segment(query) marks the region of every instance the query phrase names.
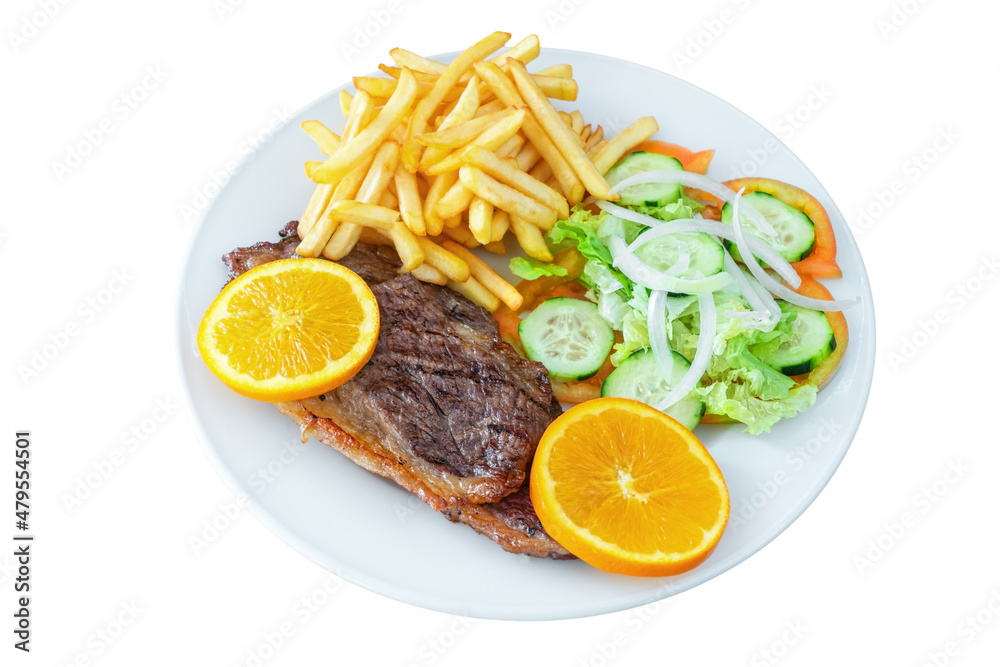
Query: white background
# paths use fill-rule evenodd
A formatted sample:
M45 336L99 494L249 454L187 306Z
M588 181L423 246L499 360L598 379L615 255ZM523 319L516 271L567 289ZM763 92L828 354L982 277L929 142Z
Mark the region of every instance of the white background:
M3 289L2 476L2 524L13 534L13 433L27 427L33 436L32 653L13 650L14 560L7 546L0 548L0 662L6 665L267 664L501 665L514 662L571 665L721 664L733 665L992 664L1000 650L1000 562L996 539L995 328L997 227L992 196L997 148L995 89L999 62L995 3L753 0L677 3L612 0L486 3L423 1L329 3L267 0L66 3L17 0L3 4L0 261ZM429 54L460 50L495 29L540 36L542 46L591 51L655 67L707 89L774 131L818 176L851 224L869 271L877 311L878 354L868 410L845 461L821 496L782 536L733 571L658 605L585 619L534 623L462 619L388 600L344 581L322 590L329 575L282 543L239 506L203 456L176 370L173 333L179 269L195 222L185 207L198 208L216 173L247 151L248 139L348 78L374 70L394 45ZM60 169L72 147L101 135L76 167ZM110 473L93 489L79 487L99 469ZM380 17L366 43L355 32ZM265 643L291 627L274 651ZM302 599L319 600L307 614Z

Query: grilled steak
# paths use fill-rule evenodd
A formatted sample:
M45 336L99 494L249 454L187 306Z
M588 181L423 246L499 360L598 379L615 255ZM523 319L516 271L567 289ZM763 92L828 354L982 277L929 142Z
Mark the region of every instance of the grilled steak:
M398 275L400 263L392 247L361 244L340 262L357 273L371 286L380 307L381 330L372 358L352 380L329 393L305 400L277 404L278 409L301 425L304 437L313 437L336 449L364 468L392 479L453 521L464 522L514 553L565 558L571 556L544 533L522 486L535 446L547 424L561 412L542 366L523 359L498 337L497 321L486 311L451 290L419 282L409 274ZM260 264L294 255L298 242L293 221L281 231L284 240L237 249L223 257L232 277Z

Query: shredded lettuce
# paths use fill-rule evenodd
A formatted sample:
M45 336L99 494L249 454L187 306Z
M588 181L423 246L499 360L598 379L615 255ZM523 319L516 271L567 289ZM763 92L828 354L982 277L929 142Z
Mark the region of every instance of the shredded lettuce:
M754 346L776 346L790 334L794 311L784 312L778 323L767 328L755 320L726 315L751 311L750 304L735 290L720 290L714 294L717 318L712 357L701 386L694 390L705 400L707 413L727 416L746 425L746 432L756 434L769 431L776 422L811 407L816 398L816 388L810 385L796 386L791 379L763 363L753 353ZM631 243L648 228L603 212L594 214L577 205L568 219L559 221L546 235L552 245L574 245L587 260L579 281L588 288L587 298L597 303L599 312L622 337L614 347L610 360L616 367L633 353L650 347L647 321L650 290L634 283L614 267L609 247L613 237ZM690 361L695 356L701 327L697 297L688 295L668 295L666 302L667 335L669 346ZM684 196L680 201L660 207L638 206L634 210L664 221L692 217L704 207ZM556 267L529 260L516 270L512 259L511 270L523 278L530 267L533 275L563 275L555 273L534 273Z
M546 276L564 276L568 273L566 268L555 264L541 262L532 258L522 257L515 257L510 260L509 267L511 272L515 275L526 280L532 280Z

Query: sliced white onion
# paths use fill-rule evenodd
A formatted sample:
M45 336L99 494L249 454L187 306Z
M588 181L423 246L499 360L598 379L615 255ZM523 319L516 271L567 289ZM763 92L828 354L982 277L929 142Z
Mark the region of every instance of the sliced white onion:
M611 240L611 249L614 260L613 265L618 268L632 281L649 289L696 295L710 293L723 287L732 281L732 277L725 272L721 272L705 278L689 279L671 276L652 268L639 259L623 240L614 236Z
M600 209L616 217L627 220L649 227L660 225L664 221L603 200L597 200L596 203Z
M659 290L652 290L649 301L647 325L649 339L654 357L665 379L668 383L673 373L673 355L667 341L666 322L666 292Z
M685 374L680 381L655 408L664 411L687 396L689 392L697 386L701 378L707 370L712 353L713 343L716 331L716 319L714 298L712 294L700 294L699 299L700 323L699 338L694 358Z
M735 242L736 238L734 228L730 225L719 222L701 219L679 219L665 223L661 222L657 227L646 232L637 237L629 247L633 252L642 245L667 234L693 232L703 232ZM755 237L751 236L746 238L752 253L767 263L784 279L795 288L801 284L801 279L793 267L775 250L765 242Z
M757 283L747 277L732 258L727 251L724 258L725 270L732 276L739 287L740 292L747 300L752 308L749 312L733 311L728 311L724 314L735 319L756 320L762 326L773 327L780 317L780 311L772 296ZM754 326L748 323L742 326Z
M633 185L651 183L676 183L701 190L722 199L728 203L734 204L736 200L736 193L731 189L723 184L703 175L684 171L652 170L636 174L623 180L610 188L610 193L617 193L626 188ZM773 237L777 235L776 231L758 211L750 204L744 202L744 212L754 223L758 230L768 236Z
M742 220L739 214L739 198L733 203L733 229L735 233L737 247L746 262L747 267L760 283L774 294L788 302L802 307L826 312L833 311L839 311L856 304L860 301L859 296L852 300L822 300L804 296L783 285L768 274L759 264L753 256L742 227ZM743 187L738 194L742 195Z

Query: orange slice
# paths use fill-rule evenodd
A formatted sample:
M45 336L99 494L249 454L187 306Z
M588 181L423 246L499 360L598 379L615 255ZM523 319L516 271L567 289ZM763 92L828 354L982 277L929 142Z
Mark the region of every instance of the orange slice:
M667 415L643 403L623 398L599 398L576 405L552 422L543 435L534 458L530 480L530 496L544 529L575 556L607 572L642 576L662 576L682 573L702 563L716 547L729 518L729 493L717 464L694 434Z
M202 358L215 375L236 392L255 399L274 402L296 400L317 395L341 385L355 375L371 356L377 341L380 320L377 303L370 289L358 275L336 263L319 259L285 259L264 264L244 273L226 285L208 309L199 326L197 341Z

